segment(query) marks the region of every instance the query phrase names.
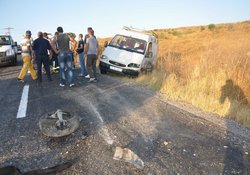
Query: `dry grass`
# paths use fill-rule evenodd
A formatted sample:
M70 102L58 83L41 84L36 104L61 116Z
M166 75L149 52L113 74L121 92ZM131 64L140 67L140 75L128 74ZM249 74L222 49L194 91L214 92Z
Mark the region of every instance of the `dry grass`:
M215 113L221 116L229 117L249 127L250 127L250 106L248 102L250 101L250 21L240 23L216 25L215 29L209 31L208 26L200 27L194 27L174 29L154 30L161 38L159 44L159 58L157 68L151 75L141 75L136 81L147 85L164 94L169 98L181 100L192 104L206 111Z

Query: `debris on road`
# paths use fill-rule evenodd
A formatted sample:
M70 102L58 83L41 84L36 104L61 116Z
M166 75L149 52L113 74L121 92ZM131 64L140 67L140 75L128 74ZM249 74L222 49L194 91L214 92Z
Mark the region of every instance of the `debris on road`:
M143 169L144 167L144 163L134 152L127 148L116 147L115 153L113 157L114 160L124 160L122 161L128 162L132 164L137 168L139 169Z
M170 142L164 141L164 144L166 147L169 143Z
M88 137L84 135L84 136L81 137L82 140L86 139Z
M55 112L51 113L45 115L41 117L39 123L39 127L43 134L49 137L60 137L69 135L75 131L79 126L80 122L80 118L77 116L72 116L69 112L65 112L59 109Z

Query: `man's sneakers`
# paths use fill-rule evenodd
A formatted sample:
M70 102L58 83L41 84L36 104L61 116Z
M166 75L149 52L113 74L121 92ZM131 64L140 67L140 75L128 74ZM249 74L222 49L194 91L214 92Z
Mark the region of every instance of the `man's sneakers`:
M89 78L91 79L87 82L91 83L93 82L96 83L97 81L97 79L93 78Z
M86 75L85 78L88 79L90 78L90 75Z
M69 86L70 88L75 86L74 82L73 84L72 82ZM61 87L65 87L65 84L60 83L59 86Z
M59 86L61 87L65 87L65 84L60 83Z
M70 87L74 87L76 85L73 83L68 86Z
M23 79L19 79L18 77L18 82L25 83L25 81Z
M84 77L84 75L80 73L78 76L80 77Z

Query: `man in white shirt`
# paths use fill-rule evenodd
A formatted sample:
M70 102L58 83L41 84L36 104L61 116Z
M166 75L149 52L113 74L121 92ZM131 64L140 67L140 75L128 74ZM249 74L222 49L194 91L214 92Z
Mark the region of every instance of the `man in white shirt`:
M37 79L37 75L34 69L34 67L32 61L32 48L33 40L31 36L31 31L27 30L29 31L26 31L26 34L24 38L21 42L21 48L22 54L23 64L22 68L18 77L18 81L23 82L24 82L24 78L28 71L29 70L31 74L33 80L35 80Z

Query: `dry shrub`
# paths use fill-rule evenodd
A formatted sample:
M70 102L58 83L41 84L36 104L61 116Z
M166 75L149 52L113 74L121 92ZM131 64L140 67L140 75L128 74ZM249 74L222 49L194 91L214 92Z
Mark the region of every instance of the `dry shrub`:
M153 89L159 91L161 89L163 81L166 77L166 73L165 75L164 72L157 71L153 71L150 75L145 75L145 74L138 77L136 80L138 83L143 83L145 85L149 86Z
M159 44L159 56L157 68L153 74L140 77L137 81L144 83L150 86L164 94L170 98L184 101L192 104L206 111L216 113L222 116L229 117L250 127L250 107L249 103L250 99L250 23L236 23L229 26L233 26L234 30L229 30L226 24L220 25L215 32L206 31L200 32L199 27L194 33L181 37L176 37L165 40L161 40Z

